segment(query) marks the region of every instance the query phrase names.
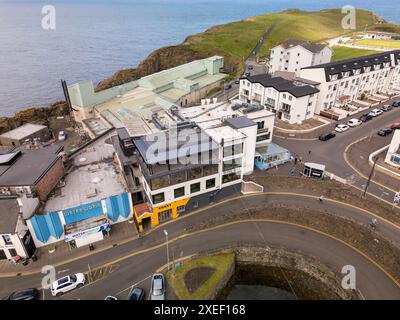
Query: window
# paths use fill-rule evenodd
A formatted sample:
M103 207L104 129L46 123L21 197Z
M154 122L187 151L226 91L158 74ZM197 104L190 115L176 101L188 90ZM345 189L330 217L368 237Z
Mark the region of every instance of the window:
M242 154L243 152L243 143L241 143L239 144L232 145L225 147L224 146L223 155L225 157L229 157L235 155Z
M170 175L171 183L171 185L178 184L186 181L186 172L184 171L176 173Z
M262 135L256 137L256 142L258 142L268 140L270 139L270 133Z
M191 184L190 188L190 192L193 193L200 191L200 182L192 184Z
M191 180L196 179L202 177L202 169L200 166L199 168L195 168L187 171L188 179Z
M212 188L215 187L216 183L216 179L214 178L212 179L210 179L206 181L206 189Z
M398 155L392 155L390 159L391 162L398 164L400 164L400 156Z
M164 188L170 185L169 178L169 177L167 174L166 176L158 178L155 178L151 179L151 188L152 190L156 190L162 188Z
M8 234L2 236L3 240L6 245L11 245L13 244L11 238L12 237Z
M265 121L259 121L261 122L257 122L257 128L258 130L263 129L265 125Z
M240 179L240 176L235 173L231 173L229 174L223 175L222 179L222 183L226 183L234 181Z
M242 163L241 158L237 158L229 160L223 162L223 171L231 170L237 168L241 167L242 165Z
M17 253L15 249L9 249L9 254L13 257L17 256Z
M152 196L153 204L157 204L165 201L165 199L164 192L158 194L156 194Z
M185 212L186 208L186 206L184 205L180 206L178 206L177 209L177 213L181 213Z
M172 209L167 209L169 210L165 210L158 213L159 221L160 222L166 221L167 220L171 218L172 213Z
M206 176L214 174L218 172L218 164L212 164L208 165L205 165L203 168L204 176Z
M181 187L174 190L174 198L178 198L184 196L185 194L185 188L183 187Z

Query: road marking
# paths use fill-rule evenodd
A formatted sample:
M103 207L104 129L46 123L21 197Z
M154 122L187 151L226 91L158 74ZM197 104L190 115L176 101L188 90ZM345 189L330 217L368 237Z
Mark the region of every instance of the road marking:
M346 146L346 147L343 154L345 162L346 162L348 166L360 176L368 180L368 177L361 172L351 164L349 159L348 158L347 153L348 155L348 150L355 144L367 138L368 138L368 136L364 136L364 137L357 140L353 142ZM373 179L371 179L371 182L392 192L396 193L397 191L380 183Z
M211 209L242 198L249 198L270 195L284 195L298 197L306 197L316 199L320 198L317 196L287 192L264 192L260 193L235 196L196 210L192 212L161 224L150 230L145 234L147 235L156 232L161 228L164 228L168 225L190 217L192 216ZM396 228L400 229L400 226L384 218L365 209L337 200L326 198L324 200L335 202L345 206L351 207L359 211L365 212L369 215L380 219ZM85 255L69 259L53 265L56 267L60 266L80 260L89 256L87 253ZM115 248L111 245L92 252L90 255L99 253ZM138 240L135 236L120 242L119 245L121 245ZM40 273L40 271L28 271L20 274L20 277ZM0 278L15 277L15 273L0 274ZM387 203L392 206L392 203L368 192L367 194ZM349 185L358 190L363 191L363 190L353 185ZM164 245L162 244L158 246Z
M302 228L317 233L335 240L345 245L362 256L373 264L379 269L393 282L400 288L400 283L376 261L352 245L347 242L325 232L315 229L311 227L299 224L294 222L290 222L278 220L266 219L247 219L243 220L230 222L220 225L201 230L194 231L194 232L181 235L169 240L171 244L183 239L194 236L200 234L205 233L223 228L229 226L242 223L257 222L262 222L282 224L290 225ZM151 247L137 251L126 255L126 256L118 258L103 265L103 267L117 263L128 259L135 256L152 251L153 251L166 245L166 243L162 243ZM100 278L96 280L87 284L82 288L90 286L101 280ZM66 293L63 296L70 293L76 291L74 290Z
M319 139L317 138L294 138L281 136L274 134L274 138L275 137L282 139L291 140L308 141L315 141Z

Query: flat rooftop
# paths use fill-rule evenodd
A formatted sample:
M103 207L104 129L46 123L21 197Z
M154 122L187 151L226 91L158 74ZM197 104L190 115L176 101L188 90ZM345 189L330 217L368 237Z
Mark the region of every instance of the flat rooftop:
M16 150L20 150L21 154L16 155L14 160L7 164L0 164L0 186L27 186L34 185L52 166L59 158L59 154L63 151L63 147L55 144L54 144L38 149L27 149L22 147L12 151L14 154ZM4 153L1 157L7 157Z
M244 108L242 108L235 110L231 108L237 104L242 104L242 101L238 100L234 100L229 103L224 102L220 102L205 104L200 105L187 108L181 108L179 109L182 116L186 117L188 121L193 121L197 123L201 128L205 129L210 128L221 125L228 119L234 117L240 118L245 117L252 120L263 117L274 117L273 113L265 109L259 110L252 112L248 113L244 113Z
M0 135L0 137L18 140L21 140L33 134L46 128L48 128L47 127L43 125L27 123L17 128Z
M125 186L123 182L123 178L116 172L113 158L114 146L108 143L110 135L106 135L80 152L77 156L73 158L73 167L66 176L64 186L57 188L47 202L45 208L46 212L65 209L100 200L113 195L117 195L125 191Z
M20 210L20 208L16 199L17 198L12 198L8 199L0 199L0 234L7 234L11 233L11 234L15 233L17 223Z

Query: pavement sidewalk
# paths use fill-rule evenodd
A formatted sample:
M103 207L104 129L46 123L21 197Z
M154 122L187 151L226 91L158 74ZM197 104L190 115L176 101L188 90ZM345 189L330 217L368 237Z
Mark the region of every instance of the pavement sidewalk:
M356 169L363 175L367 178L369 176L372 168L372 166L369 162L369 158L370 154L389 144L391 140L392 136L381 137L377 135L362 140L350 146L347 151L347 158L351 165ZM400 184L399 180L379 170L375 170L372 179L388 188L395 190L398 190Z
M14 275L19 273L40 272L43 266L48 265L56 265L65 263L67 261L73 261L98 253L98 252L130 241L138 237L135 225L126 221L111 226L110 237L101 241L94 243L94 250L90 251L89 246L73 249L71 250L66 242L62 241L55 243L55 251L52 253L48 252L51 245L43 247L37 249L36 254L38 260L34 262L30 260L27 266L20 265L16 265L12 262L8 260L0 260L0 275L3 276L10 274Z

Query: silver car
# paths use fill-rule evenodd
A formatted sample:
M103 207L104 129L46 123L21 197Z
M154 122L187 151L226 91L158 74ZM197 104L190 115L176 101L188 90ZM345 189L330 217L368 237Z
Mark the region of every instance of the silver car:
M151 300L165 300L165 292L166 294L165 285L165 280L164 275L160 273L157 273L152 276L151 284L150 299Z

